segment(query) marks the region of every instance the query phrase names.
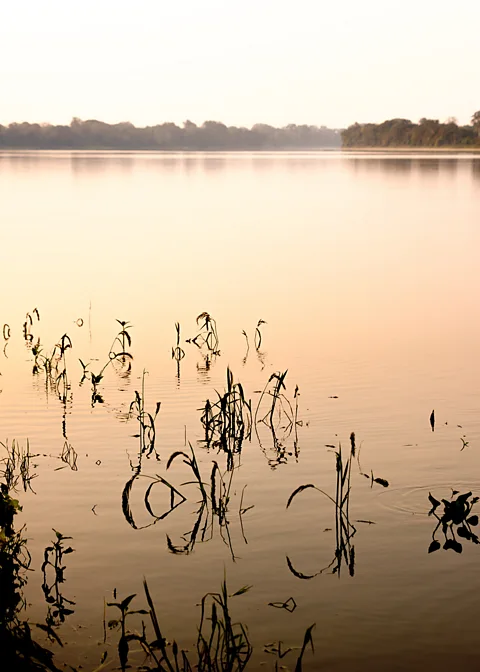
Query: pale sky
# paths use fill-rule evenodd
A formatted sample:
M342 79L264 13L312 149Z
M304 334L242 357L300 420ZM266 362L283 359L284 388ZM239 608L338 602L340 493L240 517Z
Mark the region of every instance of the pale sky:
M352 123L403 117L417 121L421 116L443 119L453 116L465 124L480 106L480 0L401 0L346 0L328 3L319 0L119 0L3 0L0 15L0 123L19 121L69 123L73 116L110 122L129 121L141 125L189 119L199 124L208 119L246 127L259 122L280 126L298 122L341 128Z

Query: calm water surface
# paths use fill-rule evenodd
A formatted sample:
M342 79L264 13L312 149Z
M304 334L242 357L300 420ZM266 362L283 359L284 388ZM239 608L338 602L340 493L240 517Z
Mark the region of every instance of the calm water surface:
M0 441L31 446L34 493L20 489L17 529L24 525L32 562L24 592L28 606L21 618L43 623L47 613L40 565L56 530L73 538L74 553L65 556L64 596L76 604L56 631L65 645L49 644L61 662L93 671L106 649L108 670L118 668L118 631L109 631L104 644L104 602L138 593L131 607L145 608L142 581L146 576L165 636L191 652L195 647L202 595L219 589L225 573L231 594L246 584L253 588L231 600L233 618L246 624L254 650L251 669L275 669L275 656L264 648L281 639L284 647L300 647L305 629L314 622L315 655L305 653L306 669L349 670L460 668L477 660L476 640L480 606L479 547L463 537L461 554L447 548L428 553L436 523L427 494L450 500L452 489L480 496L480 341L478 252L480 248L480 158L464 155L368 155L351 153L201 154L45 153L0 153L0 321L11 326L11 336L0 359ZM193 445L204 480L209 483L213 460L225 472L225 454L205 447L200 408L225 388L227 365L255 407L271 373L287 370L285 395L293 405L298 384L298 425L292 429L285 416L275 418L275 435L260 422L236 459L225 526L214 516L206 535L184 554L171 551L185 546L197 517L199 493L181 459L165 470L169 455ZM285 508L289 496L299 485L312 483L335 498L335 448L349 455L351 431L356 433L357 452L352 463L349 517L356 530L349 547L354 546L354 575L336 553L335 507L325 495L309 488ZM74 345L66 353L69 389L64 400L42 371L33 375L34 355L21 330L27 313L39 308L29 329L48 354L66 332ZM92 382L83 380L79 358L97 374L105 363L119 326L115 319L130 321L132 365L108 365L98 389L104 402L92 403ZM128 413L144 369L146 410L162 402L156 425L156 455L139 457L138 421ZM184 341L200 331L194 319L205 310L216 319L220 344L217 357ZM152 518L143 502L151 478L162 476L188 499L168 515L169 489L157 484L151 491ZM184 357L178 367L170 352L176 341L175 322L180 322ZM129 503L135 530L121 506L125 485L136 472ZM66 441L77 454L76 471L59 459ZM291 597L298 606L292 614L268 605ZM260 352L254 346L257 320L264 319ZM278 662L294 668L296 652ZM389 482L388 489L372 481L372 474ZM433 433L428 419L433 408L437 419ZM434 538L445 543L440 527ZM107 620L118 616L109 607ZM131 663L144 660L134 652Z

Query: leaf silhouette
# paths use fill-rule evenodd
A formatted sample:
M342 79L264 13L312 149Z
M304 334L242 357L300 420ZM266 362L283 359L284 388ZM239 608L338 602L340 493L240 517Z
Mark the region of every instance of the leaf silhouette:
M290 496L287 502L286 508L289 508L290 505L295 496L306 489L312 488L317 489L315 488L317 487L312 484L306 484L298 487Z
M428 553L432 553L440 549L441 548L441 544L437 540L433 540L430 545L428 551Z

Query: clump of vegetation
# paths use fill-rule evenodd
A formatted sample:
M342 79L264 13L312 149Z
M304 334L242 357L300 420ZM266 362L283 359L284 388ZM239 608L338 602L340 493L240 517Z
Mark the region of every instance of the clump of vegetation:
M131 368L131 360L134 360L132 355L126 348L131 346L131 338L128 330L131 326L127 321L116 320L122 327L114 339L109 352L109 358L98 374L96 374L89 370L89 363L85 364L80 358L79 361L82 368L82 377L80 381L81 386L85 380L90 380L92 387L92 394L91 398L92 408L96 403L103 404L104 400L102 395L99 391L99 386L103 378L107 367L115 362L119 362L123 367L127 366L126 375L129 375Z
M438 522L432 534L432 541L427 552L431 553L440 549L442 545L435 537L440 527L444 538L443 545L443 550L452 550L457 553L461 553L463 549L462 543L456 537L461 537L464 541L470 541L475 544L480 544L478 536L471 530L478 525L479 519L477 515L472 513L473 506L479 501L479 497L472 497L472 491L460 495L458 490L453 490L452 495L450 500L444 499L440 501L429 494L429 501L433 505L428 515L436 518ZM443 509L440 513L436 511L443 505Z
M205 435L204 443L208 447L213 447L226 452L228 459L228 468L233 468L233 455L241 452L243 441L251 439L252 419L251 401L246 399L241 383L234 383L233 373L227 367L227 387L223 394L216 392L218 398L214 403L207 399L201 417L201 421Z
M259 425L263 425L269 430L272 440L272 447L273 457L268 458L270 466L275 467L287 461L287 451L286 442L293 433L293 452L298 458L298 439L297 430L303 423L298 418L298 409L299 389L296 385L293 397L293 404L287 396L285 381L288 371L276 372L271 375L260 395L254 415L254 421L255 431L261 448L267 454L263 447L259 432Z
M59 625L65 621L66 616L73 614L74 612L70 607L76 603L64 597L62 593L62 585L65 581L64 572L66 568L63 563L65 555L73 553L74 549L70 546L65 547L64 542L72 539L71 537L62 535L59 531L53 530L56 537L54 541L44 550L44 561L41 568L43 575L43 581L42 588L48 607L48 612L46 621L49 631L55 626ZM48 579L50 574L53 574L53 578Z
M35 641L29 623L21 618L21 613L26 605L23 590L27 582L27 574L31 564L31 558L24 535L24 527L17 532L14 528L14 520L21 508L18 499L12 496L11 491L6 482L1 482L0 487L0 645L2 669L18 672L59 672L53 661L53 654Z
M120 612L119 617L108 622L109 629L120 631L118 654L122 672L129 668L130 646L133 641L139 643L147 657L142 669L149 671L157 670L165 672L192 672L195 668L200 672L242 672L247 666L252 656L253 648L250 642L246 626L240 622L234 621L231 614L231 600L248 592L252 586L243 586L233 594L229 594L225 578L219 592L205 594L200 605L201 611L195 653L180 648L175 640L170 644L162 631L158 615L146 579L143 584L148 609L131 610L130 605L137 594L130 595L120 602L111 602L106 605L115 608ZM313 649L313 625L306 629L303 643L296 661L295 672L301 672L303 658L309 644ZM141 632L131 629L126 624L135 615L149 615L153 636L149 635L147 629L148 624L142 620ZM277 657L282 658L294 649L290 648Z
M16 489L20 479L25 493L28 489L33 492L31 481L38 475L32 472L32 466L31 459L39 455L31 455L29 442L28 438L24 447L17 441L13 439L10 446L8 440L0 442L0 446L4 449L5 455L0 458L0 477L3 478L5 485L8 490Z
M392 119L379 124L368 123L364 124L355 123L342 131L342 142L344 147L396 147L407 146L426 147L473 146L479 144L480 132L480 111L476 111L472 117L471 125L459 126L455 119L451 118L445 123L440 123L439 120L422 118L417 125L408 119Z
M200 331L195 337L186 341L187 342L195 344L199 348L206 346L209 352L216 355L220 355L219 346L219 341L216 322L208 312L203 312L196 317L197 325L200 325Z
M39 338L32 348L32 354L35 356L32 374L38 374L43 370L46 376L46 382L57 394L61 402L65 405L71 387L69 381L67 372L66 351L72 348L72 342L69 336L65 333L55 345L49 355L45 354Z

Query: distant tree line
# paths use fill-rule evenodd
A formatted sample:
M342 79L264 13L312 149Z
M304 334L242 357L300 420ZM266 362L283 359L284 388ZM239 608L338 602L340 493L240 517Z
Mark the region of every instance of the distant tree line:
M459 147L480 146L480 110L472 116L471 125L459 126L454 118L440 124L439 120L422 118L418 124L406 119L392 119L379 124L368 123L364 124L356 123L341 132L343 147L400 147L404 146L421 147Z
M187 120L182 126L171 123L142 127L136 127L130 122L110 124L95 120L83 121L75 117L69 125L57 125L30 123L12 123L7 126L0 126L0 149L105 149L128 150L277 150L300 149L339 148L341 143L340 131L316 126L291 124L282 128L277 128L264 124L256 124L250 129L242 127L229 127L216 121L207 121L200 126Z

